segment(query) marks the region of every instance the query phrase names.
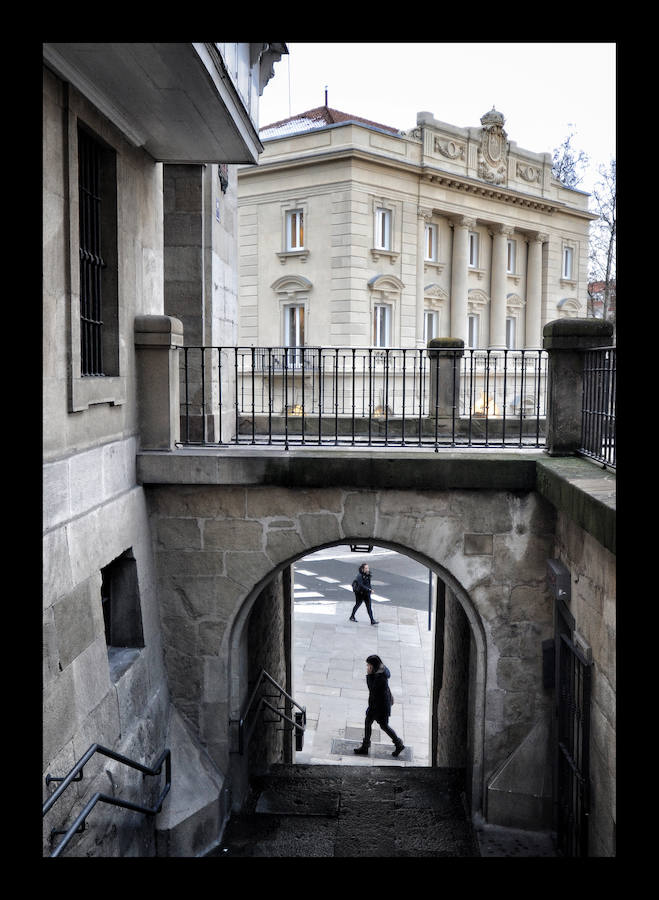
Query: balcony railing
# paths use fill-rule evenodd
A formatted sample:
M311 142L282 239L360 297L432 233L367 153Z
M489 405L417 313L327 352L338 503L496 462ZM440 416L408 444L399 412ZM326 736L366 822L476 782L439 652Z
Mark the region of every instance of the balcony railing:
M298 347L189 347L181 348L181 443L185 445L262 444L325 444L405 446L544 447L546 410L547 354L541 350L508 350Z
M582 412L582 429L580 453L613 468L616 468L616 347L604 347L585 351L584 366Z

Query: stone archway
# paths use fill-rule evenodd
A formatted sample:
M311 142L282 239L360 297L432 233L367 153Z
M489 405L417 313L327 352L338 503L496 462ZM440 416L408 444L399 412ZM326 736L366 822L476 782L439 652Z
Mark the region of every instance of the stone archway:
M164 485L150 489L157 548L166 661L172 698L219 769L226 774L235 769L230 723L239 713L247 688L242 659L249 612L263 588L294 561L321 547L367 541L403 552L432 569L454 594L469 622L475 644L473 681L471 774L473 811L482 810L488 778L507 760L549 709L550 700L542 685L542 641L552 635L551 604L545 581L546 561L553 551L554 510L534 491L360 487L338 487L329 463L325 464L328 487L288 487L280 484Z
M469 694L468 727L470 736L467 763L467 792L474 814L483 808L483 747L485 712L485 679L487 650L484 629L479 615L467 593L452 574L436 561L412 548L393 542L368 537L368 543L389 549L414 559L433 572L458 603L468 621L472 646L475 651L469 662L469 684L464 691ZM231 670L229 680L232 694L230 704L232 721L238 720L243 709L247 676L249 651L246 638L249 620L255 604L269 586L299 560L318 550L365 540L364 534L307 548L286 560L248 594L234 622L230 643ZM245 790L249 780L247 759L234 760L233 780ZM430 698L430 717L434 734L437 728L437 691ZM443 641L443 635L436 634L433 658L437 652L437 644ZM290 645L286 652L293 653Z

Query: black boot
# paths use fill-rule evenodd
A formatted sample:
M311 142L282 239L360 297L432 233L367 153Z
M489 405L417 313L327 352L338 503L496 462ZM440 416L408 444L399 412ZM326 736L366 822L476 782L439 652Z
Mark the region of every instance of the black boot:
M402 740L398 739L395 743L395 749L392 753L392 756L397 757L399 756L401 752L406 748Z
M355 748L353 752L358 755L368 755L370 743L363 741L361 746L359 748Z
M355 615L351 615L349 618L350 621L356 622L357 621L354 616Z

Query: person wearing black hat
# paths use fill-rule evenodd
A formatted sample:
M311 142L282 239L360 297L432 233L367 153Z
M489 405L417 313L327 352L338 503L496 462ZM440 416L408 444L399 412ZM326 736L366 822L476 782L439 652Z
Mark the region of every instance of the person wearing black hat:
M395 746L392 756L398 757L404 748L403 742L392 728L388 725L393 699L388 682L391 674L378 655L371 655L366 659L367 667L367 674L366 679L369 692L369 703L366 712L364 735L362 746L353 750L356 755L368 755L371 739L372 725L374 721L378 723L384 732L391 738Z
M363 602L365 605L372 625L376 625L380 623L374 618L371 607L371 592L372 594L370 569L368 564L362 564L359 568L357 577L353 582L353 589L355 593L356 602L349 618L350 621L356 621L355 614L357 610Z

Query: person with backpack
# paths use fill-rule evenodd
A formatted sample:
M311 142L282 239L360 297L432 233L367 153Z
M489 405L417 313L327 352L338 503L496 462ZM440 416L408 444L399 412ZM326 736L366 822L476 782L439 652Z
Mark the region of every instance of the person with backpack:
M356 601L349 620L356 622L355 613L363 602L365 605L372 625L376 625L380 623L374 619L371 607L371 577L368 563L364 563L359 568L357 577L352 581L352 587L355 594Z
M371 655L366 659L367 667L366 681L369 693L368 706L366 711L364 737L361 746L353 751L356 755L368 755L371 740L372 722L377 722L385 733L391 738L395 746L392 756L398 757L405 747L403 742L388 724L392 706L394 701L389 686L390 671L378 655Z

